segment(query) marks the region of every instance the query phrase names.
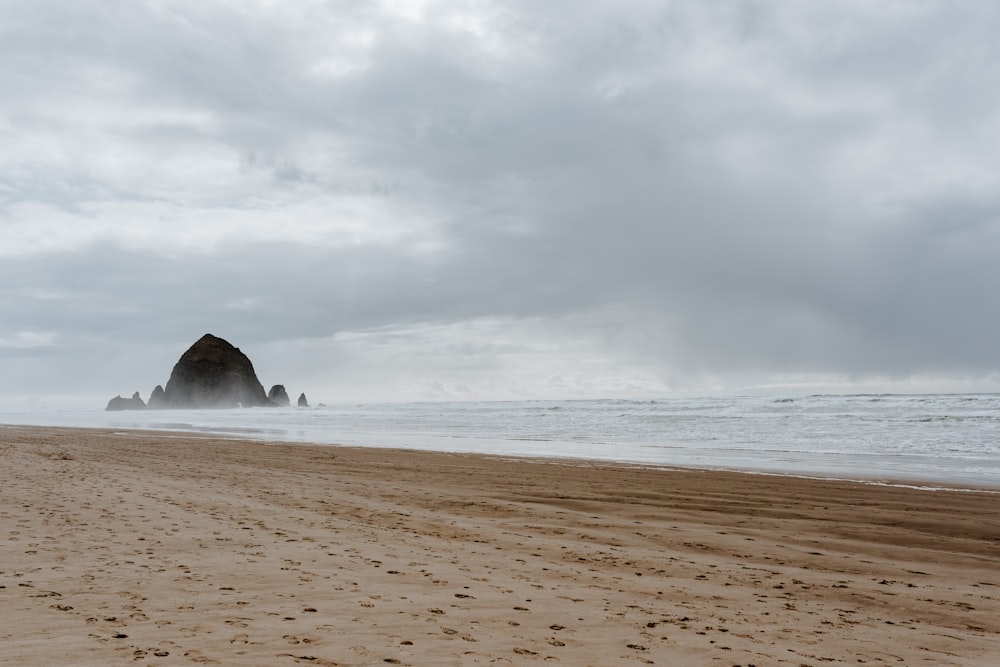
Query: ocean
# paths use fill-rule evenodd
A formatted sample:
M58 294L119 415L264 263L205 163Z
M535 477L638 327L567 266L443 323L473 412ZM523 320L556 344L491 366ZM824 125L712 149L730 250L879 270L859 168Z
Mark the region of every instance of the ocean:
M946 395L821 395L780 398L771 397L667 398L652 400L602 400L328 405L308 408L265 408L226 410L169 410L122 412L95 410L0 410L0 423L208 433L268 441L285 441L555 458L577 458L661 466L677 466L863 480L876 482L1000 488L1000 394Z

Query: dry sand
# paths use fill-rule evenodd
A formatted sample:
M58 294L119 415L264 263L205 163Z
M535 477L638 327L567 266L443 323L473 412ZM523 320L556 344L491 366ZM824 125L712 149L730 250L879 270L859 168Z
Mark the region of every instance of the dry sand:
M448 665L552 663L570 665L989 665L1000 665L1000 494L930 491L782 477L389 450L270 444L147 433L0 426L0 663L13 665L212 664L239 665Z

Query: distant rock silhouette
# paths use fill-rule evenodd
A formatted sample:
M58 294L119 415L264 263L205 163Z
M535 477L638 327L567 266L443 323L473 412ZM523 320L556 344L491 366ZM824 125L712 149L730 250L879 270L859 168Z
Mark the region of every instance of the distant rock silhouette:
M139 393L135 392L131 398L127 399L119 395L111 399L106 407L106 411L142 410L147 408L146 404L141 398Z
M268 399L278 406L286 407L290 405L290 399L286 391L284 385L273 385L268 394Z
M164 407L177 408L225 408L270 406L274 405L268 398L254 371L252 364L245 354L225 340L210 334L205 334L181 356L173 369L164 391Z
M150 394L148 407L137 391L129 400L119 395L109 401L106 411L153 409L220 408L288 406L292 403L284 385L276 384L266 394L248 357L226 340L207 333L186 350L174 366L165 387L158 384ZM309 407L304 392L298 399L298 406Z
M163 389L162 385L157 385L152 392L148 401L148 407L153 409L167 407L164 389Z

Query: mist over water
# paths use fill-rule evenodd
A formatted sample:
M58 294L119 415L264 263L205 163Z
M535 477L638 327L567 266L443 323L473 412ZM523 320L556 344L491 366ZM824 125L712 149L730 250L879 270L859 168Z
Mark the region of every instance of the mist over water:
M568 457L657 465L830 476L852 479L939 482L957 486L1000 486L1000 394L972 395L825 395L789 398L734 397L689 399L426 403L338 405L309 408L266 408L235 410L165 410L109 413L97 410L0 411L0 423L156 430L218 434L259 440L388 447L515 456Z

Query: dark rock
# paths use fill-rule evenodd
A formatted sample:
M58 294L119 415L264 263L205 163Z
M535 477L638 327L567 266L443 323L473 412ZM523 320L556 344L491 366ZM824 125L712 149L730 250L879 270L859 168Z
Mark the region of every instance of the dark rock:
M273 385L268 394L268 399L279 406L286 407L290 405L290 399L283 385Z
M152 392L148 401L148 407L153 409L167 407L164 389L163 389L162 385L157 385Z
M238 349L226 341L211 334L206 334L183 354L174 367L164 392L164 407L179 408L221 408L270 406L274 405L267 397L249 359Z
M298 407L309 407L305 394L301 393L297 401Z
M119 395L111 399L106 407L106 411L142 410L147 408L146 404L141 398L139 393L136 391L130 399L124 398Z

